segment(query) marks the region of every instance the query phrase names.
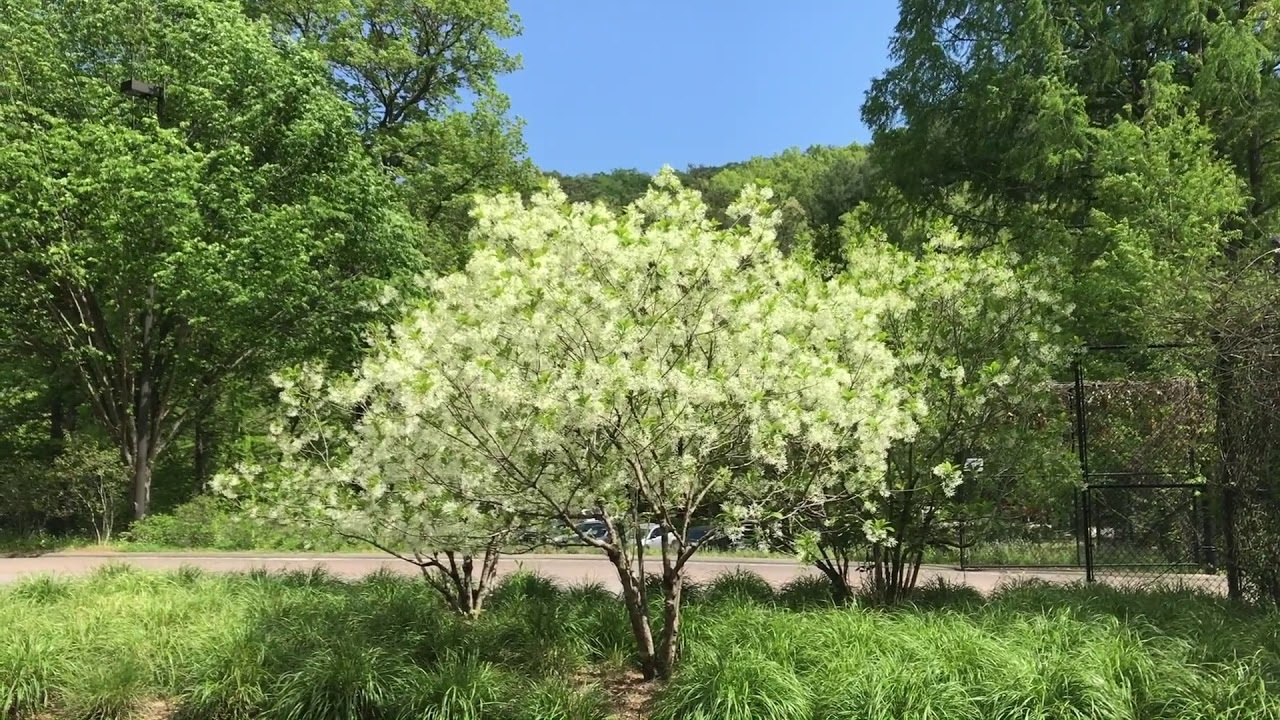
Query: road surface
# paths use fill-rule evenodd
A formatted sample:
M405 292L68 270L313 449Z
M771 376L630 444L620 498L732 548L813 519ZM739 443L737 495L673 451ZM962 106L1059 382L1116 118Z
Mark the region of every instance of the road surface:
M337 576L359 578L383 568L407 574L417 574L417 568L407 562L385 555L363 554L301 555L249 553L154 553L65 552L26 558L0 558L0 583L10 583L29 575L48 574L76 576L88 573L95 568L108 563L126 563L146 570L175 570L185 565L215 572L239 572L257 568L276 570L309 570L320 565ZM500 575L523 569L540 573L565 584L599 582L616 591L620 589L614 570L603 556L584 554L504 556L497 569ZM756 572L773 585L780 586L793 579L816 571L788 559L708 557L689 561L687 573L691 581L702 583L736 568ZM1055 582L1071 582L1081 579L1081 573L1065 571L982 570L965 572L950 567L926 566L921 569L921 584L939 576L950 582L966 584L982 592L990 592L1006 579L1036 577Z

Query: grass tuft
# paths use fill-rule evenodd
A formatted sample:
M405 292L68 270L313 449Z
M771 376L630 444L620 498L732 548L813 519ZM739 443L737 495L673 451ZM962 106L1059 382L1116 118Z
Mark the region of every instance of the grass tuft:
M812 716L812 699L810 691L791 670L761 653L748 650L731 650L725 654L699 658L679 673L657 698L652 720L809 720Z
M25 579L18 584L11 593L13 597L38 604L53 603L67 599L71 593L71 583L63 579L57 578L51 575L44 574Z
M707 584L702 593L699 601L711 605L734 604L747 604L766 605L774 602L775 594L772 586L757 573L739 568L720 575Z
M777 595L778 602L785 607L797 611L833 608L836 604L834 589L831 582L825 577L818 575L803 575L782 586Z
M592 687L578 689L562 678L552 678L535 685L516 702L510 708L509 720L604 720L610 716L608 700L598 688Z
M545 605L555 602L559 597L561 591L553 580L537 573L525 571L518 571L500 579L491 592L486 603L489 609L498 610L516 605L533 604Z
M473 656L454 656L439 665L433 673L414 686L404 702L413 715L430 720L485 720L499 717L502 710L513 701L514 680L495 665L481 661Z

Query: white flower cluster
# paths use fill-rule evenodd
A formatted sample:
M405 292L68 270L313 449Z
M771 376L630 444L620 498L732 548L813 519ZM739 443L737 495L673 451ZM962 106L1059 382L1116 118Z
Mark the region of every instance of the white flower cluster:
M432 546L473 542L497 525L548 516L556 508L626 505L637 491L653 504L684 508L733 483L736 497L768 499L786 484L820 495L826 486L873 495L881 491L889 446L914 432L917 409L897 382L897 362L883 341L882 318L904 302L896 292L873 292L854 282L823 282L777 251L768 191L748 188L730 210L741 219L725 230L709 221L699 195L681 188L673 173L664 169L647 195L619 216L600 206L569 205L556 187L524 204L515 194L481 201L475 213L477 250L463 272L431 281L429 298L411 309L351 380L325 380L322 369L306 369L280 379L287 421L273 428L279 463L219 479L221 488L282 517L321 518L351 530Z

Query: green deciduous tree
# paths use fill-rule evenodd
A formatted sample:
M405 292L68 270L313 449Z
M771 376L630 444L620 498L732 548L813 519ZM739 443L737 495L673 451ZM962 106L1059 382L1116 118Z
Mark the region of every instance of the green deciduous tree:
M421 223L422 241L434 266L448 272L464 263L470 248L460 241L466 237L473 194L532 187L537 175L525 159L520 123L510 118L507 97L497 89L497 78L519 68L519 58L509 54L500 43L519 34L519 19L509 11L507 0L245 0L248 14L268 20L280 35L295 38L316 49L330 62L335 84L356 110L367 145L395 178L406 203Z
M5 0L0 12L0 242L0 276L20 293L5 293L8 328L32 348L46 343L76 368L88 402L131 469L134 516L147 514L155 459L216 397L219 384L236 376L256 376L272 365L319 355L350 363L378 297L396 276L422 267L408 221L398 210L393 189L362 147L350 108L331 91L323 62L301 46L273 43L266 30L226 4L201 0L43 2L39 0ZM121 94L117 88L126 77L164 84L163 108Z
M1258 243L1277 228L1275 170L1280 154L1280 79L1276 71L1279 48L1275 2L1186 2L1179 0L1127 3L1078 0L1062 3L985 0L904 0L891 51L896 64L873 84L862 114L874 131L877 168L914 203L946 212L967 232L981 238L1004 237L1027 257L1048 256L1062 259L1066 294L1079 308L1077 330L1097 341L1167 336L1165 308L1206 302L1203 284L1215 258Z
M613 208L623 208L642 197L648 190L651 179L650 175L635 169L618 169L607 172L576 175L566 175L555 172L546 173L548 177L555 179L570 202L601 202Z
M779 239L785 247L807 245L814 258L831 270L838 271L844 263L841 217L857 209L872 194L873 178L865 147L855 144L843 147L815 146L803 151L793 148L775 156L761 157L725 166L693 186L703 191L711 207L724 208L746 185L754 183L770 187L778 194L786 223L779 231Z

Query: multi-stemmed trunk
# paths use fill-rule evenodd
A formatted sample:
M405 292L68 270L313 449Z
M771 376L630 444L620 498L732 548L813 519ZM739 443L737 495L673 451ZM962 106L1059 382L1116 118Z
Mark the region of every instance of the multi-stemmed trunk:
M455 612L464 616L474 616L482 610L484 598L494 581L502 548L498 541L494 540L486 545L480 555L445 551L426 557L420 556L417 561L425 580L437 590Z
M635 570L643 564L634 564L623 554L610 552L609 557L617 572L622 589L622 597L635 643L638 664L643 677L648 680L669 678L675 668L679 652L679 636L682 612L683 567L676 568L677 561L665 561L661 581L663 604L660 630L656 641L652 629L652 612L643 575Z

